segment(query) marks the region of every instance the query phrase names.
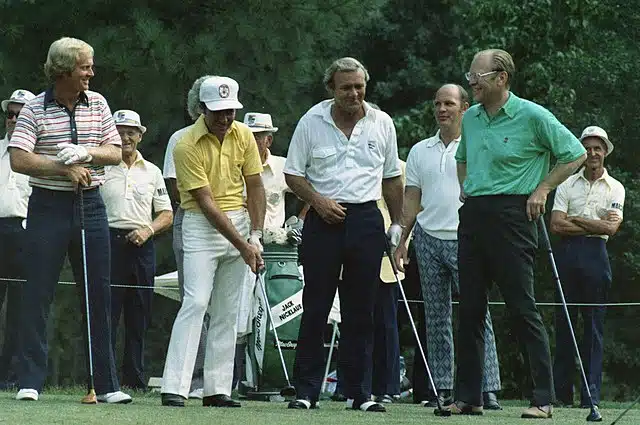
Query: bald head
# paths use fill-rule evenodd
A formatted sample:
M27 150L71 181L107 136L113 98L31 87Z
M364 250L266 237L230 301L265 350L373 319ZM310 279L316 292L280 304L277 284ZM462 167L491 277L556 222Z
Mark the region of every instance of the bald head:
M448 83L441 86L436 93L436 97L438 97L438 93L447 93L452 94L457 97L461 104L469 103L469 97L468 93L462 86L455 84Z
M469 106L469 99L466 90L460 86L455 84L445 84L437 90L434 100L434 115L438 123L440 130L455 137L459 134L461 126L462 116Z

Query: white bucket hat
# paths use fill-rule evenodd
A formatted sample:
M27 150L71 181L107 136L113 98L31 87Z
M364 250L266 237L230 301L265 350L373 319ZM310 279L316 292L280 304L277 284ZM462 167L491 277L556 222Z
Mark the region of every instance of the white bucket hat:
M29 91L22 89L18 89L11 94L10 98L2 101L1 105L3 112L7 112L7 107L9 103L13 103L24 104L31 100L31 99L35 98L35 95Z
M244 117L244 122L250 129L253 133L266 132L277 132L278 128L273 126L271 115L262 113L248 112Z
M597 137L601 139L605 143L607 150L605 157L611 154L614 149L613 143L611 143L605 130L600 127L596 126L589 126L584 129L580 138L581 143L586 137Z
M143 134L146 132L146 127L141 124L141 120L139 115L137 112L130 110L118 110L113 114L113 118L116 126L127 126L136 127L140 129Z
M238 95L239 87L237 82L231 78L225 77L214 76L205 80L200 87L199 100L204 103L209 111L216 111L232 109L240 109L244 107L238 100Z

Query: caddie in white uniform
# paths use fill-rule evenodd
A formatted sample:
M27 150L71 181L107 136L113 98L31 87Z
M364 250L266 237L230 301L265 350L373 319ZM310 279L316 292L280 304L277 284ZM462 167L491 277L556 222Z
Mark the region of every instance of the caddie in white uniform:
M17 173L11 169L9 152L7 148L21 110L24 104L35 97L34 93L21 89L14 91L8 99L3 100L1 104L5 117L5 124L6 134L0 142L0 259L0 277L24 279L24 248L25 230L28 201L31 191L29 184L29 176ZM21 282L0 281L0 311L6 298L6 320L3 345L0 357L0 388L5 389L13 384L16 378L13 363L20 319Z
M139 115L132 110L121 110L114 113L113 118L122 141L122 161L119 165L106 167L106 180L100 191L105 204L109 224L111 255L111 320L112 344L115 356L118 325L122 311L124 313L125 339L121 380L122 385L140 390L147 390L144 372L144 337L150 323L155 271L155 250L153 236L170 228L173 218L171 204L160 169L143 158L137 148L147 127L142 126Z
M274 229L283 227L285 219L285 193L290 191L286 183L283 171L286 158L272 155L269 149L273 141L273 133L277 132L278 128L273 126L272 117L268 114L249 112L244 115L244 122L251 130L256 141L263 166L261 176L265 191L266 201L266 210L264 224L264 229ZM237 331L239 338L251 333L251 324L255 283L256 276L249 269L245 283L238 313Z

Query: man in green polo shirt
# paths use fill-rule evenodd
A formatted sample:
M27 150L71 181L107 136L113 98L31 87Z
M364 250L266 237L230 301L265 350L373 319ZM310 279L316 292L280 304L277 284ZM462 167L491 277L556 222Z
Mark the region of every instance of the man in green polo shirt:
M533 388L531 404L522 414L522 418L550 418L552 414L553 391L552 374L548 337L535 303L533 269L538 239L537 220L544 211L547 195L576 170L586 158L585 150L575 136L546 109L532 102L519 98L509 90L515 71L513 60L507 51L493 49L476 53L467 76L476 104L465 113L462 123L462 135L456 157L463 206L459 209L458 250L460 305L457 402L450 406L453 413L482 414L482 382L484 347L484 319L487 307L487 293L493 281L497 284L512 315L516 333L522 338L529 360ZM548 173L552 154L557 160L556 166Z

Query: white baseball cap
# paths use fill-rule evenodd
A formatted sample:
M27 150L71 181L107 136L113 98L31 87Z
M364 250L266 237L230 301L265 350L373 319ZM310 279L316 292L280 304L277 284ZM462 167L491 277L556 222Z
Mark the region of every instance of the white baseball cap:
M205 80L200 87L199 100L205 104L208 110L212 111L216 111L232 109L240 109L244 107L238 100L239 85L236 81L230 78L226 77L213 76Z
M9 103L15 103L24 104L31 100L31 99L35 98L35 95L29 91L22 89L18 89L11 94L10 98L2 101L1 105L3 112L6 112Z
M584 129L580 138L581 143L585 138L592 137L597 137L601 139L605 143L607 150L605 157L609 155L613 151L614 147L612 143L611 143L605 130L600 127L596 126L589 126Z
M250 129L253 133L266 132L277 132L278 128L277 127L273 127L271 115L262 113L250 112L245 114L244 118L244 122Z
M141 120L139 115L137 112L130 110L118 110L113 114L113 118L116 126L127 126L136 127L140 129L143 134L146 132L146 127L141 124Z

